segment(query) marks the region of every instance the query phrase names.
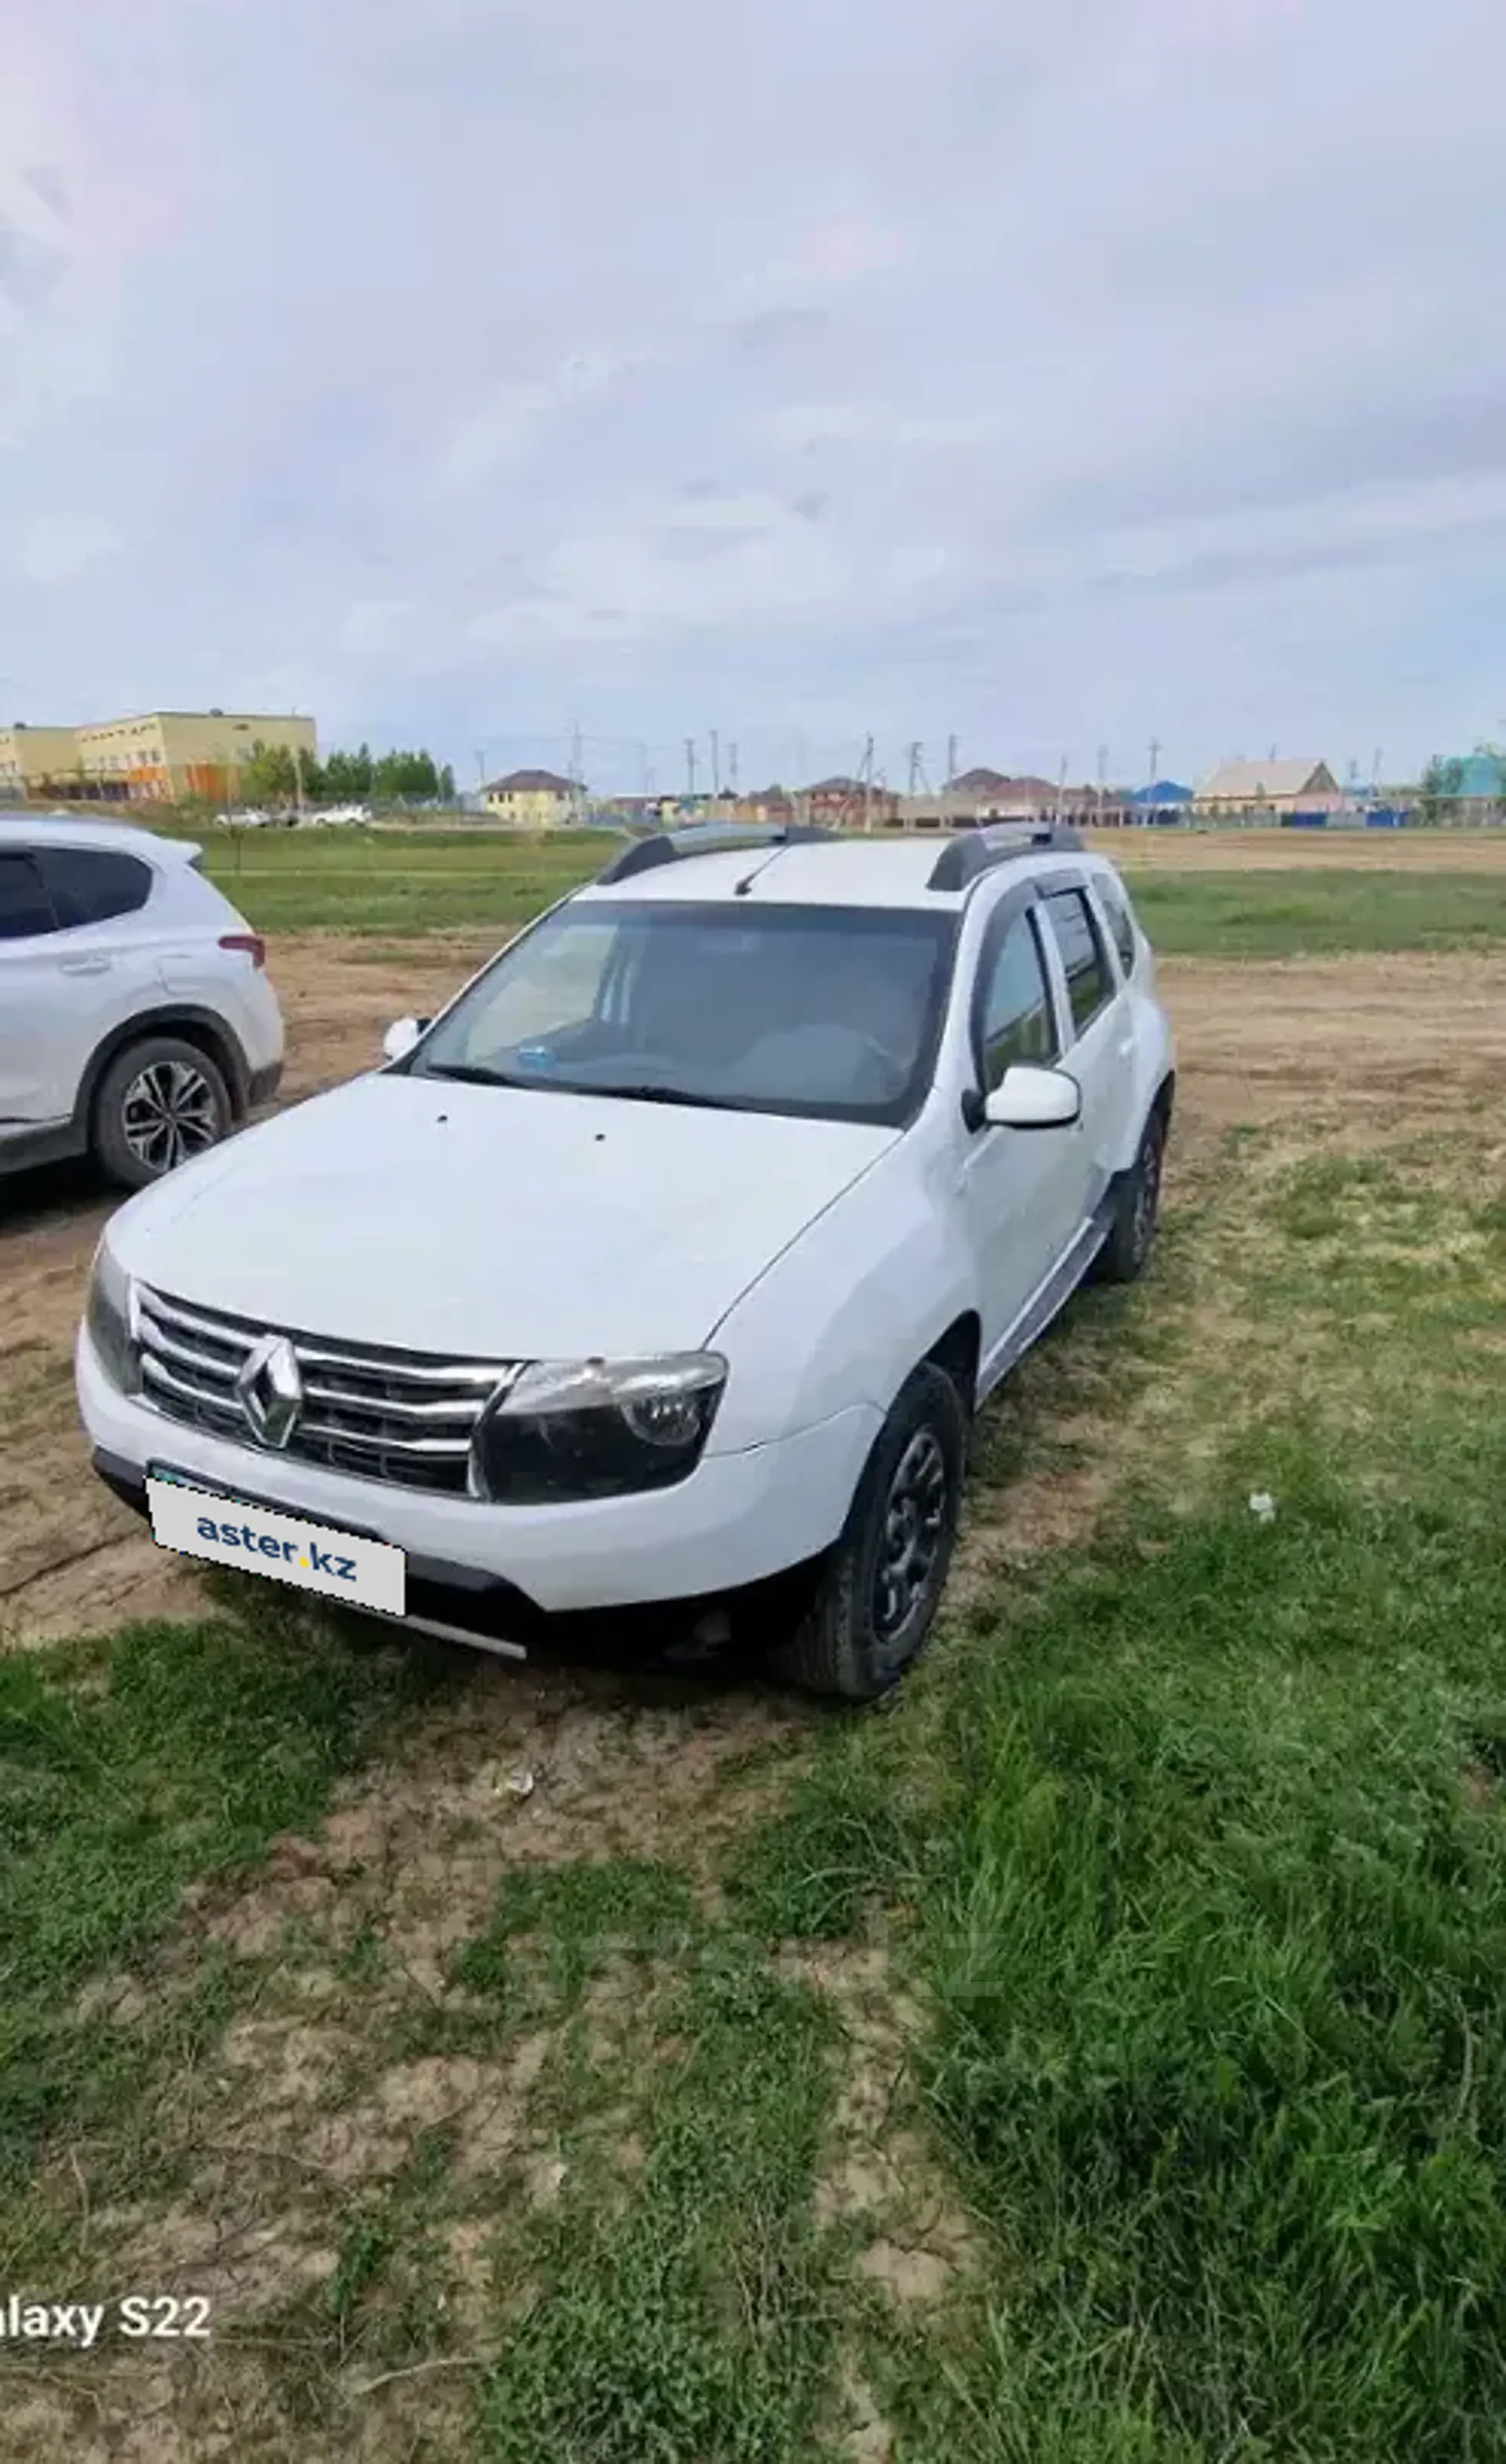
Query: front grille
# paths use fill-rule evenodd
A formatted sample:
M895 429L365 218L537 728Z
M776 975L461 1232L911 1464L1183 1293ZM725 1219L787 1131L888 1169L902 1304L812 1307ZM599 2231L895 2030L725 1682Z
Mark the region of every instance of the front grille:
M255 1431L235 1393L235 1377L255 1346L269 1334L282 1335L293 1349L303 1391L303 1406L287 1444L273 1451L365 1479L442 1493L464 1494L467 1490L470 1444L476 1422L489 1401L514 1381L523 1364L468 1359L453 1361L374 1346L338 1343L199 1309L138 1285L136 1293L144 1397L168 1419L241 1444L259 1445Z

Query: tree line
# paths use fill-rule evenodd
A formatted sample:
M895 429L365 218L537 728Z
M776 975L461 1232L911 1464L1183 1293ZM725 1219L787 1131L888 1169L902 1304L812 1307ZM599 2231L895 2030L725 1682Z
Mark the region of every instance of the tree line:
M333 750L321 761L308 754L257 741L235 776L235 793L240 803L255 806L333 803L350 802L393 804L455 802L456 792L453 767L437 763L427 750L399 750L376 757L365 743L353 751Z

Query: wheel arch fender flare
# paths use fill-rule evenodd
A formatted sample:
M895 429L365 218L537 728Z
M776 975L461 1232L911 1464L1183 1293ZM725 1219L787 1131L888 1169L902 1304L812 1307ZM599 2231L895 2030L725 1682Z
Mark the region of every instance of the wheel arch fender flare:
M108 1067L132 1045L159 1036L175 1034L203 1050L224 1075L235 1121L243 1120L249 1104L250 1065L235 1034L220 1015L210 1009L193 1003L170 1002L134 1015L109 1031L93 1052L81 1077L75 1108L75 1127L79 1135L88 1135L100 1086Z

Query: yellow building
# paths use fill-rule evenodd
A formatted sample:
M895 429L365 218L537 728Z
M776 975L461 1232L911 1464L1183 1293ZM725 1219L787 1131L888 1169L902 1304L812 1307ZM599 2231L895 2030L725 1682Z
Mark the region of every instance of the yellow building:
M521 769L487 784L480 792L485 810L505 823L523 829L544 829L570 822L584 797L568 779L539 769Z
M290 750L313 761L317 757L317 729L311 717L249 714L215 710L209 713L158 712L77 729L76 771L84 796L105 802L177 801L188 795L233 803L241 772L257 743Z
M57 798L76 788L78 759L76 733L72 728L17 724L0 729L0 801Z

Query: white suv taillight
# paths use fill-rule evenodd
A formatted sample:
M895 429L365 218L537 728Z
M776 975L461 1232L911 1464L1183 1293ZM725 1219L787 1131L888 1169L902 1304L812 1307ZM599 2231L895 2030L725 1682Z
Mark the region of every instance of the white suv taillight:
M262 969L265 963L265 943L262 936L253 934L234 934L220 936L219 945L224 950L246 952L251 957L254 968Z

